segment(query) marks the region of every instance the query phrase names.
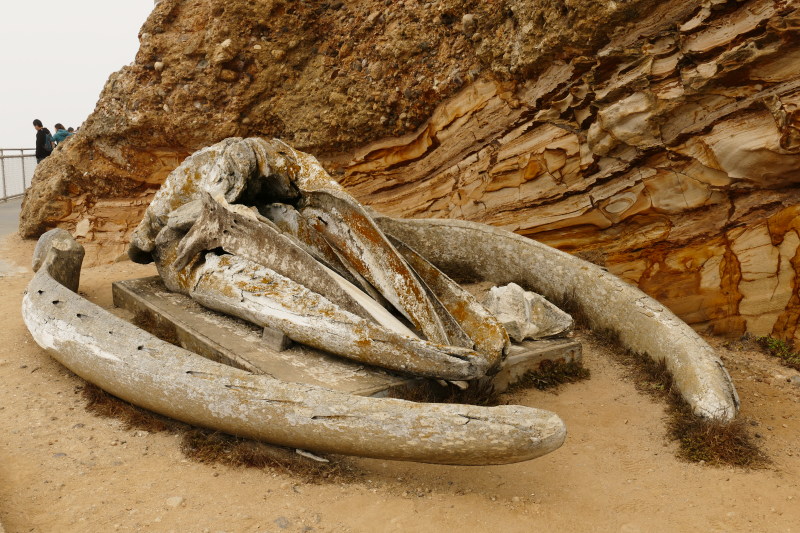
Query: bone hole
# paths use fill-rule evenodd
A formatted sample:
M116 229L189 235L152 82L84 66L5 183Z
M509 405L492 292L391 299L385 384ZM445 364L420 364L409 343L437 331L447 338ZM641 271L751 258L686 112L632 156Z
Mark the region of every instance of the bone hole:
M137 347L137 350L141 350L143 349L143 345L142 347L141 345Z
M233 222L238 225L238 220L234 219Z
M228 234L228 231L227 230L223 230L223 234L226 235Z
M43 294L43 291L42 290L38 290L37 293L39 294Z
M51 302L55 305L61 302L59 300L55 300Z
M82 318L82 315L79 313L78 312L76 316L79 318Z

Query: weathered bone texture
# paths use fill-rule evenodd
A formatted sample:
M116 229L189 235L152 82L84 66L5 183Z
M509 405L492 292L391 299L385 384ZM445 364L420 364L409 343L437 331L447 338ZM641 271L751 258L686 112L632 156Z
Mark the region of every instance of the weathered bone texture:
M537 242L497 228L465 221L437 220L406 220L377 217L374 221L388 234L406 243L448 275L455 278L489 281L499 285L513 282L552 299L560 299L567 295L575 300L594 327L611 329L619 333L622 344L633 350L646 353L657 360L664 360L674 377L676 387L698 416L729 421L736 416L739 406L739 398L724 364L709 345L693 330L658 302L599 267Z
M76 242L69 232L59 228L48 231L41 236L34 251L32 262L32 270L37 273L43 265L47 262L51 277L72 291L77 292L79 287L80 279L80 269L85 253L83 246ZM51 257L51 249L54 255Z
M372 319L371 315L348 294L339 285L322 265L292 240L286 237L277 229L258 221L252 213L248 216L237 215L223 204L213 200L208 193L203 193L201 215L182 240L177 251L178 256L173 267L180 272L199 253L219 248L265 266L323 296L342 309L366 319Z
M394 217L459 218L492 224L604 263L610 271L662 302L686 322L703 331L736 335L746 331L800 340L799 260L800 202L800 119L797 64L800 58L797 0L700 1L657 0L558 2L508 0L504 3L443 0L430 10L421 2L406 2L402 8L374 0L319 3L251 2L247 0L162 1L143 28L135 62L112 75L79 134L39 165L24 204L20 231L30 237L57 225L74 232L87 249L89 264L111 260L121 253L158 187L188 154L232 136L280 137L296 148L316 154L358 200ZM469 12L476 24L464 28L458 23Z
M484 307L495 316L505 329L511 339L520 342L527 338L536 340L569 334L573 328L573 322L572 317L549 302L540 295L523 289L515 283L511 283L503 287L493 287L482 302Z
M232 139L200 151L186 160L169 178L150 206L133 238L129 254L134 261L155 262L166 287L188 295L207 306L282 331L295 341L378 366L428 377L456 380L474 379L496 370L507 342L502 329L475 300L421 258L415 258L425 279L415 272L371 219L371 215L330 178L316 159L275 140ZM417 326L429 342L421 342L419 337L367 294L376 290ZM217 259L202 253L220 248L235 255L236 266L215 271L212 283L202 283L212 261L218 267ZM264 212L277 220L280 226L261 215L256 206L249 208L231 201L254 202L286 200L305 206L296 211L286 204L261 206ZM326 262L361 277L365 293L327 267ZM273 288L277 275L287 288L287 295L278 296ZM236 277L243 268L253 277L247 283ZM256 274L250 261L267 269ZM367 321L364 325L354 319L353 314ZM202 201L199 219L196 202ZM439 300L438 292L446 298L446 304ZM257 294L247 300L243 294Z
M51 271L62 268L56 259L65 252L54 247L29 285L23 300L22 312L25 323L38 344L71 371L120 398L150 410L198 426L294 448L376 458L462 465L501 464L533 459L559 448L567 435L563 422L552 412L518 406L482 407L436 404L419 404L400 400L366 398L338 393L322 388L279 381L216 363L164 342L92 304L52 279ZM80 258L66 253L71 269L80 269Z
M400 255L391 245L365 212L354 202L348 202L346 193L338 195L324 191L315 191L308 196L310 205L299 211L319 233L348 260L353 267L432 341L441 344L451 344L445 327L430 296Z
M284 234L292 236L316 259L335 271L351 283L360 287L376 301L385 302L384 298L337 253L319 233L291 206L284 204L270 204L259 208L260 213L275 224Z
M507 334L494 315L486 310L471 294L463 289L419 254L400 241L388 235L391 242L458 323L464 331L472 333L476 351L485 355L490 368L495 366L501 361L503 354L511 345Z
M267 268L239 256L206 254L203 261L198 257L180 273L173 269L181 235L166 227L158 236L153 254L160 275L169 289L186 294L208 308L238 317L260 326L278 329L295 341L344 357L381 367L426 377L459 380L471 380L485 375L489 367L485 357L468 349L433 344L410 335L405 335L365 320L336 306L322 296Z

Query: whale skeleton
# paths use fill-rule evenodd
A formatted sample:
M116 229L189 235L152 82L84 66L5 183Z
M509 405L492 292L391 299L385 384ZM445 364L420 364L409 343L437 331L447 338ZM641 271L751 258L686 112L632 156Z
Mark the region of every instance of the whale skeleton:
M285 382L217 363L165 342L93 304L63 285L79 273L84 249L64 230L53 230L42 237L44 259L25 291L21 315L35 340L49 354L79 376L122 399L152 411L197 426L298 449L377 458L457 465L505 464L529 460L556 450L563 444L567 430L559 417L549 411L519 406L482 407L446 404L423 404L394 399L355 396L313 386Z
M511 344L500 322L452 279L470 278L503 284L512 282L554 300L568 293L577 300L593 326L615 330L626 347L666 362L677 388L698 416L729 422L738 414L739 398L722 361L695 332L659 303L599 267L507 231L465 221L388 219L362 206L326 173L316 159L276 140L231 138L195 153L168 176L133 235L128 256L141 264L154 261L167 288L185 294L207 307L284 333L295 341L345 357L400 372L461 383L495 373ZM107 313L76 295L83 249L64 230L53 230L41 238L34 261L36 273L24 298L23 315L37 342L74 372L119 397L159 413L200 426L296 448L373 457L450 464L497 464L527 460L557 449L565 439L564 423L553 413L519 406L481 407L419 404L390 399L359 398L317 387L283 382L221 365L165 343Z

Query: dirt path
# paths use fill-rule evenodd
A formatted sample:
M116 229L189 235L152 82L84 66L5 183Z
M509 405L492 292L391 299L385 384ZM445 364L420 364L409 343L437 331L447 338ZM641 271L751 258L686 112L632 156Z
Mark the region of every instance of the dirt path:
M561 449L540 459L516 465L488 467L449 467L387 461L352 459L360 481L349 484L306 485L299 479L271 471L196 464L181 455L176 436L122 430L117 422L88 415L76 389L82 381L44 353L31 338L20 316L21 297L31 274L28 265L35 243L10 236L0 243L0 261L20 266L0 277L2 331L0 335L0 519L8 533L116 531L197 532L445 532L616 531L628 533L658 531L739 531L800 532L800 435L799 388L786 382L795 374L756 352L720 350L728 363L742 399L742 416L751 417L774 464L769 470L751 471L686 464L675 458L675 445L664 441L663 407L636 391L621 369L597 347L585 346L585 360L593 375L589 381L562 387L557 394L531 391L513 397L516 403L553 410L565 420L570 435ZM84 270L81 291L100 306L111 308L111 281L153 274L155 269L126 262Z

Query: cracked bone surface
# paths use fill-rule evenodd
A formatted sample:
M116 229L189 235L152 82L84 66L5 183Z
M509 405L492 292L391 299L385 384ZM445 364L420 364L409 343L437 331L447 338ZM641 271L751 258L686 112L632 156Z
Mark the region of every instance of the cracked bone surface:
M155 261L166 287L188 295L205 306L285 333L292 340L366 363L426 377L453 380L469 380L481 377L500 363L508 341L499 323L468 294L405 246L401 255L363 208L326 174L313 157L296 151L281 142L256 139L230 139L192 155L170 177L155 198L134 235L129 255L138 262ZM422 339L379 303L392 307L409 320L428 339ZM407 263L404 254L419 268L418 272ZM378 301L369 296L377 292L385 298ZM261 215L261 211L277 220L277 224ZM217 256L217 249L234 255ZM361 285L361 289L346 279L345 275Z
M42 246L40 268L26 288L21 315L36 342L54 358L81 377L123 400L175 419L235 435L305 450L387 459L461 465L505 464L533 459L560 448L566 438L566 429L559 417L548 411L518 406L481 407L437 404L422 404L393 399L368 398L335 392L321 387L284 382L217 363L160 340L100 308L64 286L54 278L77 279L84 251L69 235Z
M561 310L538 294L523 289L514 282L502 287L493 287L486 296L483 302L484 307L496 316L512 340L520 342L527 338L537 340L557 336L565 336L573 330L573 320L571 316Z

